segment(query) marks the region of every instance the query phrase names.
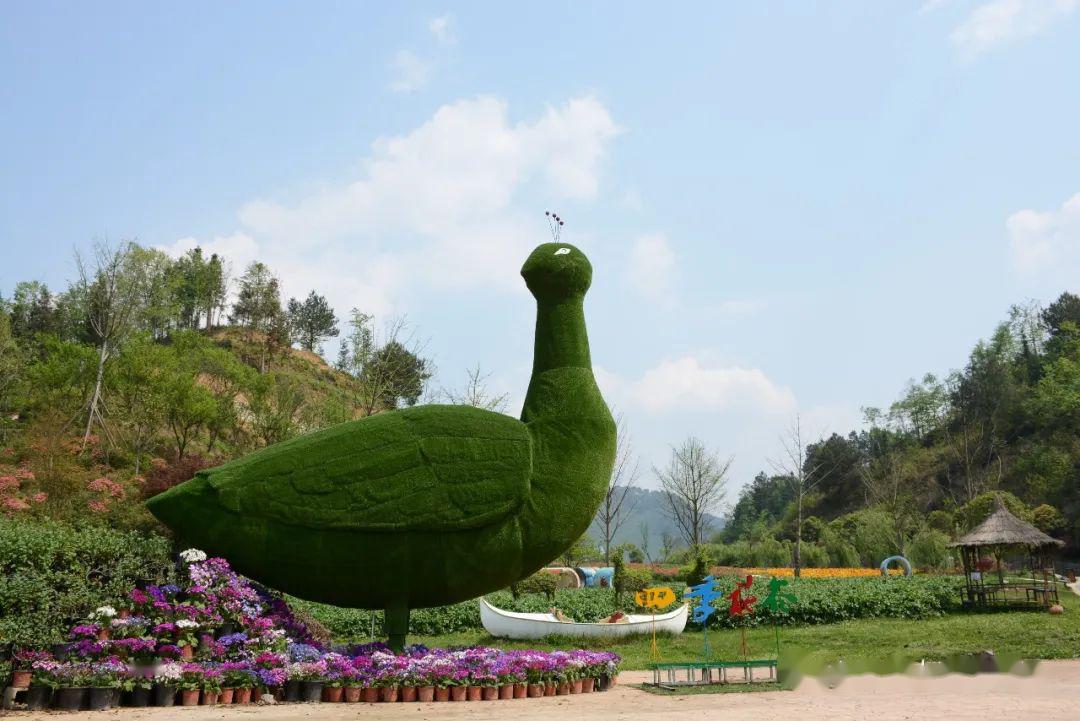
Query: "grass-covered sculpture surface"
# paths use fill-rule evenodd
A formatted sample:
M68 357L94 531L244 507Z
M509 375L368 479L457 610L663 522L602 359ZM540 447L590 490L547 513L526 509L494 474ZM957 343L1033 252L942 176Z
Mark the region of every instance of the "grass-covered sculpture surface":
M520 272L537 302L533 372L520 419L466 406L431 405L380 413L268 447L243 458L203 472L149 501L150 510L185 540L224 557L247 576L297 596L342 606L384 609L390 642L401 645L408 627L409 609L456 603L504 587L527 576L554 559L584 533L605 493L615 456L615 425L592 372L583 305L593 271L583 252L568 244L547 242L532 251Z

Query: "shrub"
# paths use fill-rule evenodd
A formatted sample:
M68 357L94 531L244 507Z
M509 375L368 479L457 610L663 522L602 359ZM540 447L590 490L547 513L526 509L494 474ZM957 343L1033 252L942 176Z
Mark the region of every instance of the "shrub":
M908 550L911 563L917 567L924 568L940 569L951 565L952 559L948 545L949 537L942 532L931 528L927 528L919 532L910 542Z
M219 462L208 459L196 454L189 454L175 460L168 461L161 458L153 459L150 469L146 476L146 482L143 488L144 497L148 499L192 478L200 470L217 465Z
M162 537L95 527L76 528L61 522L0 518L0 641L32 645L45 645L60 641L71 624L99 606L120 603L133 585L165 581L172 569L169 541Z
M1066 524L1063 516L1059 510L1053 506L1048 504L1042 504L1035 508L1032 513L1034 525L1047 534L1054 534L1063 530Z
M824 547L815 543L808 543L804 542L801 546L801 561L802 567L811 568L821 568L829 566L829 556Z
M541 570L516 584L517 595L532 593L542 594L547 597L552 601L554 601L555 592L558 586L559 575Z

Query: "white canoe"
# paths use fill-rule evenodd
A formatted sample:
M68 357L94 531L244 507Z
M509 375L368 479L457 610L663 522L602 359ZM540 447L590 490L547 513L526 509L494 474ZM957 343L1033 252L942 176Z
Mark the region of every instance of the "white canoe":
M689 605L684 604L674 611L654 615L628 615L626 623L591 623L561 622L551 613L527 613L506 611L493 606L482 597L479 601L482 624L491 636L515 639L537 639L549 636L610 638L652 633L654 622L656 632L681 634L687 622Z

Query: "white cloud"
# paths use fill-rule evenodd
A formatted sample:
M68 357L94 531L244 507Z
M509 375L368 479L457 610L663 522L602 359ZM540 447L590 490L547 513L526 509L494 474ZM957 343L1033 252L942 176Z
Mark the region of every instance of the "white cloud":
M241 229L232 238L244 237L244 252L264 260L280 274L286 294L299 295L317 287L341 313L355 305L379 313L398 307L402 296L415 288L484 287L520 289L519 266L530 248L546 238L542 218L535 217L538 198L588 200L598 193L603 154L619 130L605 107L593 97L580 97L550 108L532 121L511 123L506 102L486 96L441 106L426 123L406 134L375 140L371 154L361 161L359 177L287 200L255 199L238 210ZM195 238L174 243L180 250L196 243Z
M1059 210L1044 212L1027 209L1013 213L1006 221L1014 261L1018 270L1026 274L1035 274L1047 271L1066 273L1080 269L1080 193L1077 193L1063 203Z
M761 369L738 366L707 366L692 354L676 359L667 359L646 371L639 379L627 380L602 368L595 368L599 384L606 397L637 406L649 412L688 411L710 412L721 411L734 411L747 412L757 415L792 414L796 407L794 394L789 388L776 384Z
M422 59L409 49L402 49L397 51L392 62L394 76L389 85L390 89L398 93L408 94L423 89L427 84L430 78L432 67L431 63Z
M1080 5L1080 0L992 0L975 7L964 21L951 33L951 40L964 58L970 60L992 49L1009 44L1018 40L1034 36L1049 29L1054 23L1068 16Z
M670 301L669 293L674 279L676 256L665 236L659 233L640 236L631 249L627 271L627 280L634 289L653 301Z
M447 46L456 44L457 39L454 30L454 25L452 16L448 14L437 17L431 19L428 24L428 30L434 38L440 45Z

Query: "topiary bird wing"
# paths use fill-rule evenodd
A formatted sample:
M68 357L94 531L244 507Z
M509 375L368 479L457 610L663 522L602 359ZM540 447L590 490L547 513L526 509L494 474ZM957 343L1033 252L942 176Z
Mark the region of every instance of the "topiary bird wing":
M216 492L218 502L227 510L269 518L288 524L321 528L388 532L405 530L444 531L486 526L519 509L528 494L533 445L526 424L508 416L466 406L423 406L370 416L266 448L244 458L201 473Z

